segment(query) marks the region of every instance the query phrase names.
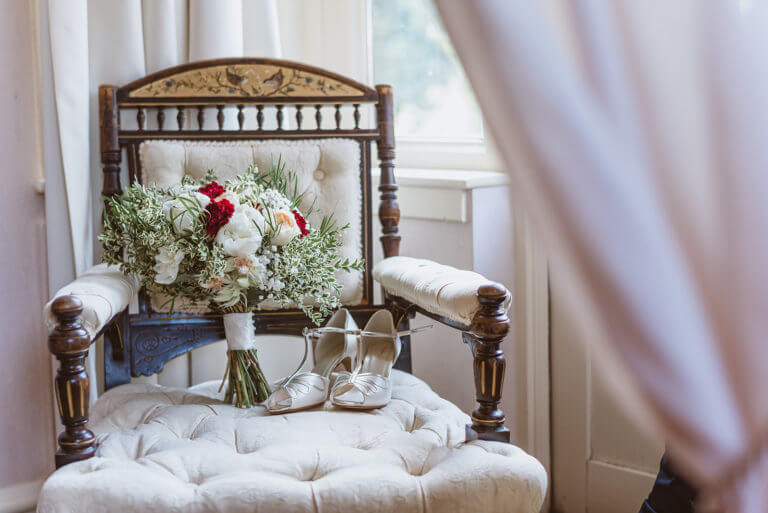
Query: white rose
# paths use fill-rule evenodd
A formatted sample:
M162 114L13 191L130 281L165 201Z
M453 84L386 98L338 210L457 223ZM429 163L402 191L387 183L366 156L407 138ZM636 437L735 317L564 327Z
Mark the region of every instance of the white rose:
M180 263L183 259L184 253L171 250L163 246L155 257L156 264L153 268L156 273L155 282L161 284L171 284L176 280Z
M191 191L176 198L168 201L163 204L163 212L166 218L172 222L176 233L183 234L191 232L195 224L200 222L200 215L210 202L210 198L203 194L195 191Z
M292 212L286 210L282 210L274 213L273 215L275 228L271 238L272 244L276 246L282 246L287 244L297 236L301 235L301 231Z
M263 215L256 209L249 205L245 204L236 206L233 214L229 220L219 231L215 241L222 245L225 254L236 257L252 255L258 251L262 242L265 223Z

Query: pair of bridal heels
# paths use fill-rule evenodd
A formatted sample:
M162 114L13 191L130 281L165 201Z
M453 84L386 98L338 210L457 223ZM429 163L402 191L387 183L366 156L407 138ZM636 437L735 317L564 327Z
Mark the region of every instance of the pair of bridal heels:
M306 361L310 338L317 338L314 367L309 372L296 372L281 382L265 402L266 410L270 413L287 413L312 407L323 403L329 399L336 406L355 409L373 409L385 406L391 399L392 388L390 378L391 370L401 351L400 336L417 331L396 332L391 312L387 310L376 311L361 331L347 309L340 309L329 320L326 326L305 331L305 352L299 370ZM343 370L332 375L340 366Z

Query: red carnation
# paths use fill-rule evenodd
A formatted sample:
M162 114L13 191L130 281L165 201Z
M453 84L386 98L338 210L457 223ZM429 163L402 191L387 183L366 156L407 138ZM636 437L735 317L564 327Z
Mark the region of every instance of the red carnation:
M212 199L212 200L224 193L225 189L215 181L212 182L206 185L199 188L198 192L202 193Z
M231 202L225 199L219 201L209 203L206 209L209 215L207 222L206 229L207 233L212 237L216 236L221 227L225 225L233 215L235 208Z
M295 218L297 225L301 232L300 238L305 236L310 232L306 227L306 221L300 213L296 210L291 210Z

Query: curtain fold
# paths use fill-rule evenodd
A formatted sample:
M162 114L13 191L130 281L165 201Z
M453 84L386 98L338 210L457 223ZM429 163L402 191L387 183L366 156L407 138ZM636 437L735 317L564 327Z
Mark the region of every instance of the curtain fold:
M58 132L72 237L76 276L86 270L101 254L94 238L101 223L101 172L98 123L98 88L100 84L124 84L158 70L193 60L242 56L246 43L256 56L278 57L280 52L276 0L262 0L244 3L240 0L75 0L68 2L48 0L49 14L48 30L51 43ZM168 380L182 385L181 375L187 376L192 367L184 356L167 365ZM95 363L99 355L89 359L89 373L98 377ZM217 362L224 359L215 346L207 351L217 351ZM97 396L97 386L91 388L92 400ZM246 27L250 37L244 36Z
M57 115L57 124L64 178L66 200L69 216L73 247L72 251L76 274L83 272L91 265L92 230L91 213L91 197L89 163L89 112L87 90L83 85L88 83L88 73L87 12L87 0L75 0L65 3L49 0L48 7L50 21L49 32L54 83L54 93Z
M679 465L727 511L768 512L767 442L768 404L764 397L768 381L768 318L763 311L768 301L768 143L768 96L765 91L768 9L765 3L676 1L586 0L566 3L568 10L543 11L545 3L501 0L435 0L506 164L525 159L526 166L508 166L517 199L530 213L553 257L553 274L564 287L590 335L613 363L614 379L620 380L623 368L653 414L654 420L668 440ZM563 48L554 26L566 27L576 48Z

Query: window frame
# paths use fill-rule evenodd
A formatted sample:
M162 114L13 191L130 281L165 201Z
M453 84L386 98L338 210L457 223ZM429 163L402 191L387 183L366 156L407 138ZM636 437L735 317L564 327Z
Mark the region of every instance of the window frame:
M395 128L395 140L396 166L404 168L498 171L500 167L497 155L489 136L489 131L481 112L481 117L483 124L483 137L465 138L445 137L399 136ZM365 73L368 83L373 83L373 71L374 67L373 58L373 11L372 0L363 0L365 22L363 30L365 36L364 47L366 54L367 69ZM395 97L397 93L396 87L394 93Z

